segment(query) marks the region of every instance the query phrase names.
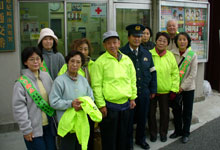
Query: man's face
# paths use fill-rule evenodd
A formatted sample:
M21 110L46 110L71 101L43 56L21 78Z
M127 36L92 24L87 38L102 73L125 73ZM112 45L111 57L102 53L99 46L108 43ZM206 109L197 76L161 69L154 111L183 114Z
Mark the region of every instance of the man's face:
M111 55L116 56L117 54L117 52L120 46L120 40L118 38L114 37L110 37L109 39L105 40L105 42L103 44L104 47Z
M176 34L177 30L178 30L178 26L176 22L174 21L169 21L167 25L167 32L172 35Z
M128 38L129 43L132 48L135 49L138 47L139 47L139 46L141 43L141 36L138 36L130 35Z

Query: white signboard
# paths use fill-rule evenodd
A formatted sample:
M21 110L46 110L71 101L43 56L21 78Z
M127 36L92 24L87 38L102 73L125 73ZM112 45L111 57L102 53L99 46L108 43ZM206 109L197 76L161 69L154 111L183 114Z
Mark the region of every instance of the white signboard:
M106 4L102 4L96 3L97 4L93 3L95 4L91 4L91 17L106 17Z

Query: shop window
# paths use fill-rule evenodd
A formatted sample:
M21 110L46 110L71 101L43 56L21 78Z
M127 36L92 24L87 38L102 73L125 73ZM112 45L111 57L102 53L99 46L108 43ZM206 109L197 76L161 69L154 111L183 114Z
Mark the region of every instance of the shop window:
M124 46L128 41L128 33L126 29L126 26L130 24L134 24L138 23L143 25L146 26L150 27L150 9L131 9L117 8L116 11L117 15L116 16L116 28L118 33L120 37L121 42L121 46Z
M48 27L52 29L58 37L59 38L58 43L58 51L65 55L64 32L64 12L63 3L56 3L36 2L20 2L20 25L21 45L21 50L28 46L37 46L37 42L40 34L40 30L43 28Z
M107 31L107 7L105 3L67 3L67 33L68 41L67 39L68 51L72 50L70 48L71 43L75 40L82 38L87 38L91 42L93 49L92 58L95 59L99 56L101 51L105 50L104 49L102 45L102 37L103 33Z

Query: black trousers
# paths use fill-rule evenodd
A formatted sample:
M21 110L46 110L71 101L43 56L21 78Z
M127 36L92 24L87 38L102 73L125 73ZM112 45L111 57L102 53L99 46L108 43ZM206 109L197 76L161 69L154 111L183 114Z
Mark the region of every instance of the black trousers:
M61 136L61 150L81 150L81 146L78 141L75 133L70 134L69 132L67 135L62 138Z
M168 131L169 117L169 94L160 94L155 97L155 98L150 100L150 104L149 119L148 123L149 125L149 131L151 136L157 137L158 130L157 126L156 115L157 102L159 103L160 117L160 126L159 130L160 136L166 136Z
M181 107L173 108L172 112L173 112L174 117L174 121L175 131L177 134L182 134L184 136L189 136L190 134L190 129L192 117L193 106L194 94L194 90L190 90L192 91L184 91L180 94L182 94L182 103Z
M129 140L129 147L133 147L133 124L135 123L137 124L136 129L136 134L135 138L136 142L140 143L145 142L146 136L146 126L148 115L149 109L150 97L150 93L146 93L143 95L138 95L138 98L134 101L136 102L136 106L135 109L131 109L130 111L129 124L129 132L128 136Z
M102 122L100 124L101 135L102 145L102 149L105 150L127 150L127 139L128 127L129 113L129 109L122 111L118 111L112 110L107 108L107 117L103 118Z

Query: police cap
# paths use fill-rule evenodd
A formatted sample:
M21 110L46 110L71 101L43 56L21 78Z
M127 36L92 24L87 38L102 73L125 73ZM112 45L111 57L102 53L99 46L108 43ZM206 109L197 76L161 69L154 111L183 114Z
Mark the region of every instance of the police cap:
M145 27L141 24L130 24L132 25L128 25L126 28L126 30L127 30L129 35L138 36L142 36L143 34L144 29L145 31Z

